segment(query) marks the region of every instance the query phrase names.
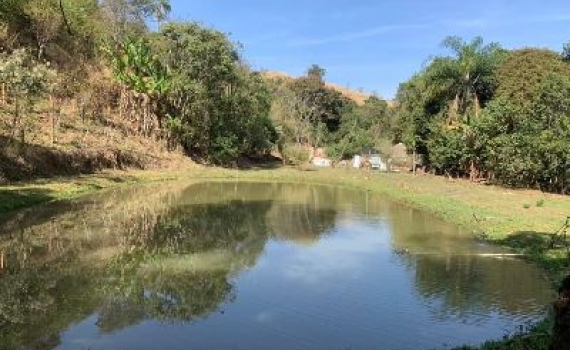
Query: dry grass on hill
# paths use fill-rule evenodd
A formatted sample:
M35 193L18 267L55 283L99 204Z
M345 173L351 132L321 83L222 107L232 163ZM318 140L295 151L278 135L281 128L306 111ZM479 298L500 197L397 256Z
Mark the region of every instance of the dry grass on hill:
M360 105L364 104L364 103L371 95L366 93L353 90L349 88L334 84L326 83L325 86L329 88L337 91L347 98L351 100ZM281 80L290 81L296 78L284 73L273 71L264 71L263 74L264 77L271 80Z
M15 181L44 177L92 173L107 169L148 169L168 167L174 167L189 161L179 152L169 152L166 148L165 142L138 135L132 125L111 113L107 116L95 116L88 114L83 119L75 105L65 105L58 122L54 123L51 114L40 109L24 120L25 125L24 142L21 142L21 133L17 134L16 140L11 138L11 119L0 113L0 184Z

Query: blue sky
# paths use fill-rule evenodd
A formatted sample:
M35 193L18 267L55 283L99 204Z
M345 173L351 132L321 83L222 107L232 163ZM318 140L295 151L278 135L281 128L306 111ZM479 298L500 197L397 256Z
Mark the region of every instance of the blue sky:
M293 75L303 75L309 65L315 63L325 68L327 81L375 93L387 98L393 97L399 85L420 69L430 56L445 53L440 44L447 35L458 35L466 39L481 35L488 42L498 42L506 48L547 47L560 52L564 42L570 41L570 1L504 0L458 1L436 0L223 0L172 0L172 19L196 21L230 34L232 40L243 44L243 57L256 69L276 70Z

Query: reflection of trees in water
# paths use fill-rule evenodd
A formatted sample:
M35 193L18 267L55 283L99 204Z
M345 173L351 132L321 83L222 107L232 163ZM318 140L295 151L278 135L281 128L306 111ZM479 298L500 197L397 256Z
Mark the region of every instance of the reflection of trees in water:
M387 208L389 213L389 223L392 233L391 238L393 247L397 250L406 249L413 253L439 253L443 254L465 252L473 252L478 249L478 245L473 240L471 236L455 226L445 222L431 214L406 206L396 203L390 203Z
M422 296L431 301L438 300L442 303L434 313L442 317L470 315L481 315L495 312L512 317L536 314L541 311L536 309L536 301L546 304L550 298L550 291L544 288L545 283L537 283L543 278L537 268L520 261L509 259L497 259L486 257L463 255L454 255L440 256L428 255L422 256L407 256L413 266L415 283L417 290ZM528 298L535 298L532 303Z
M252 210L255 219L264 222L264 232L273 236L298 242L314 242L324 233L328 231L334 226L339 200L347 200L343 198L339 198L339 194L346 192L333 187L323 187L298 184L293 185L276 183L232 183L215 182L190 186L181 196L181 203L187 205L222 204L226 207L249 205L248 203L265 203L264 211ZM200 224L210 226L214 224L224 225L233 222L223 215L211 215L208 220L197 220ZM354 200L354 192L350 191L352 198Z
M143 272L126 272L119 284L111 283L105 286L105 302L100 309L97 325L104 332L114 332L137 324L145 320L150 319L167 322L189 322L197 318L205 317L216 311L222 303L230 301L234 299L233 287L229 280L228 271L221 271L193 273L189 271L170 274L161 271Z
M394 204L390 208L390 224L392 232L392 245L399 252L398 256L413 276L416 289L420 295L435 305L434 316L440 318L456 317L474 322L478 320L476 315L487 315L493 311L510 316L536 314L538 310L534 309L535 302L529 302L529 296L533 296L538 302L546 304L550 298L548 290L544 288L545 283L536 283L543 278L538 269L519 260L501 259L477 255L481 253L497 252L497 248L485 246L473 240L469 234L426 213Z
M231 184L212 183L185 187L146 188L114 192L69 204L54 204L65 211L59 214L53 207L14 216L0 225L0 249L5 253L7 268L0 271L0 344L12 349L25 348L51 349L58 345L60 332L97 311L99 328L106 332L116 331L150 318L166 322L187 321L207 316L235 297L231 280L236 273L254 265L262 252L269 236L273 234L295 240L315 240L319 235L333 227L335 219L335 192L285 185ZM224 257L219 261L204 260L211 268L196 265L203 255Z
M293 186L286 186L280 199L285 202L279 205L274 205L268 214L267 219L271 228L272 233L276 238L290 240L300 244L314 244L318 241L322 234L328 233L335 225L337 212L336 211L338 201L337 192L332 188L323 187Z
M110 281L105 287L105 294L108 301L102 309L98 324L102 330L109 332L133 325L147 319L188 322L199 317L205 317L219 308L222 303L234 300L231 281L232 274L254 265L264 248L267 237L267 230L265 220L260 220L271 206L270 202L234 202L227 204L188 205L171 209L159 217L150 219L154 226L145 233L134 229L126 240L127 247L135 247L116 259L111 265L107 274ZM184 256L221 250L224 264L198 270L191 260L184 259ZM136 227L151 227L151 224L140 224ZM174 257L180 257L173 263L167 263Z
M16 274L7 275L0 278L0 344L0 349L52 349L59 345L60 332L76 322L89 316L101 301L95 290L100 276L95 275L93 271L73 268L64 268L52 266L51 268L31 269L26 269Z

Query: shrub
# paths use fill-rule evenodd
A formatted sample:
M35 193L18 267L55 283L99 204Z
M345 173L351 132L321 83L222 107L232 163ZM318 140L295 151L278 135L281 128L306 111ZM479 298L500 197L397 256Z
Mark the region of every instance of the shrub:
M283 154L282 155L284 160L287 164L294 165L299 165L308 163L310 159L310 151L306 148L296 145L286 145L283 150Z

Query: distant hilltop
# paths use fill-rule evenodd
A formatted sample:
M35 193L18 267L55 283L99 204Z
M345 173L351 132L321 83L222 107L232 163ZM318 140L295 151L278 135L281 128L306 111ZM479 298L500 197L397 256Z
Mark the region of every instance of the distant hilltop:
M353 101L358 105L362 105L372 95L367 93L354 90L347 87L329 83L325 83L325 86L329 88L337 91L347 98ZM263 76L268 79L277 79L290 80L297 78L285 73L274 71L266 70L261 72ZM393 106L394 102L390 100L386 100L389 106Z

